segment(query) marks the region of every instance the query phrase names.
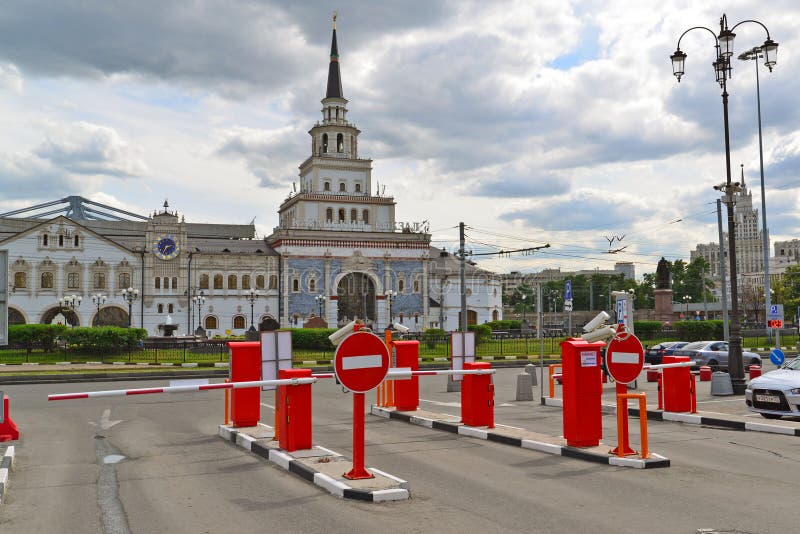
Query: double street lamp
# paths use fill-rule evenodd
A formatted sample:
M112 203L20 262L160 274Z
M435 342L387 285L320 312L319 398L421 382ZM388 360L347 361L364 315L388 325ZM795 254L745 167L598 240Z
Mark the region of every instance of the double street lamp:
M384 295L388 303L388 312L387 329L391 327L393 315L392 317L392 303L396 298L398 294L395 290L385 290Z
M688 295L686 295L682 297L682 299L686 306L685 319L689 321L689 304L692 298Z
M255 289L251 288L245 295L246 298L250 305L251 309L251 329L254 329L254 304L256 300L260 297L260 293Z
M82 301L82 297L79 295L72 294L74 295L66 295L61 297L57 300L59 307L59 312L71 312L72 315L75 316L74 310L79 307ZM69 324L71 323L67 318L65 313L65 322ZM73 323L72 326L76 326Z
M127 302L129 310L129 322L128 327L130 328L132 325L132 308L133 304L139 297L139 290L131 287L122 290L123 299Z
M320 318L324 318L323 312L325 303L327 299L326 299L325 295L320 294L314 297L319 309L319 316Z
M104 294L97 293L92 295L91 298L97 309L97 313L95 323L96 321L96 326L101 326L100 314L100 310L103 304L106 302L107 298Z
M761 48L763 52L765 65L771 72L775 65L778 45L770 37L769 32L765 25L755 20L747 20L740 22L729 29L726 14L720 18L720 30L718 35L708 27L698 26L687 29L679 38L676 51L670 56L674 74L679 82L685 71L685 60L687 55L679 49L682 37L694 29L706 30L714 37L715 55L714 68L716 79L722 89L725 152L726 160L726 182L714 187L718 190L724 192L727 210L732 311L729 346L729 366L734 394L743 395L746 387L742 357L742 344L738 304L738 297L733 194L740 189L740 184L732 182L731 176L727 81L732 75L731 60L735 35L734 30L743 23L750 22L760 25L766 33L767 37Z
M204 304L205 300L204 292L201 290L198 295L192 297L193 305L197 306L197 319L198 326L195 332L196 335L204 335L205 332L202 326L202 317L201 313L203 304Z

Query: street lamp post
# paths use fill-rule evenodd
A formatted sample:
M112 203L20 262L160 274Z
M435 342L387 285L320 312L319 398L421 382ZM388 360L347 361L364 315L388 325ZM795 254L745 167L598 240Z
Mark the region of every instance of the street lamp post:
M391 326L392 322L392 304L397 296L397 292L392 290L385 290L384 294L388 302L388 311L387 330Z
M315 302L316 300L319 310L319 317L324 318L323 311L324 313L324 307L326 299L325 295L320 294L315 297Z
M258 340L258 334L256 329L254 325L254 303L258 299L260 295L256 289L252 288L245 294L246 298L250 305L251 311L251 325L247 332L246 339L254 340Z
M97 325L95 326L101 326L100 314L100 310L102 306L106 301L107 299L106 295L98 293L91 296L93 303L96 305L97 311L96 321Z
M760 89L758 59L764 57L762 47L754 47L754 48L739 55L737 59L745 61L753 60L755 65L757 96L757 107L759 150L761 199L762 209L762 230L764 265L764 281L765 309L769 309L771 304L771 297L769 267L769 233L767 225L766 212L765 189L763 154L762 127L760 97ZM768 339L771 338L771 329L765 325Z
M195 335L204 335L205 332L202 326L202 317L201 313L203 304L204 304L205 300L204 292L201 290L198 295L192 297L192 301L197 307L197 318L198 326L195 331Z
M524 323L526 319L525 312L525 306L526 294L522 294L521 296L522 304L522 322Z
M727 210L732 311L729 346L729 366L734 394L743 395L746 386L742 356L742 345L738 301L733 194L740 189L740 184L732 182L731 177L727 79L731 77L731 59L735 35L734 29L745 22L752 22L761 26L767 34L767 38L762 47L766 66L771 70L775 66L778 44L771 40L768 29L760 21L746 20L736 24L732 28L728 28L727 17L723 14L720 20L720 31L718 35L707 27L697 26L688 29L679 37L676 51L670 56L674 74L679 82L684 73L686 54L680 50L681 39L689 32L696 29L706 30L714 37L716 57L713 63L717 81L722 89L723 112L726 170L726 182L714 188L724 192Z
M82 297L79 295L72 294L74 295L67 295L59 298L58 301L59 307L59 311L64 312L70 312L73 314L75 314L74 310L79 307L82 301ZM68 324L69 322L65 314L65 320Z
M686 310L685 314L686 320L689 320L689 302L691 301L691 297L688 295L686 295L682 297L682 299L686 306Z
M129 322L128 327L130 328L132 325L132 308L133 304L139 297L139 290L131 287L122 290L123 299L127 302L129 310Z

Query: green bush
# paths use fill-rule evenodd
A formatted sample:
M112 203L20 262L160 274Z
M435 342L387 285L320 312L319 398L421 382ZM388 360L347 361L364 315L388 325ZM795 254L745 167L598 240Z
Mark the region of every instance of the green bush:
M425 331L423 335L423 339L427 347L431 349L435 348L437 342L439 342L447 337L446 333L443 329L433 328Z
M334 347L328 338L333 333L338 329L328 328L296 328L291 330L292 334L292 344L294 349L334 350Z
M706 340L721 339L721 334L717 338L717 331L721 329L721 321L681 321L673 323L673 326L682 340L689 341L702 341Z
M661 333L663 324L659 321L634 321L634 330L637 336L641 339L652 339Z
M475 332L476 344L486 341L490 339L492 334L492 329L486 324L482 324L478 325L468 325L468 331Z
M40 344L44 352L51 352L55 346L55 339L68 329L65 325L43 324L26 324L24 325L10 325L8 329L9 343L24 345L28 354L32 351L33 345Z
M134 347L140 341L144 340L147 336L147 330L136 328L125 328L113 326L103 326L99 327L74 327L65 330L61 336L68 345L81 349L106 350L115 350Z
M521 329L521 320L498 320L496 321L491 321L484 324L489 326L492 331L500 331L517 330Z

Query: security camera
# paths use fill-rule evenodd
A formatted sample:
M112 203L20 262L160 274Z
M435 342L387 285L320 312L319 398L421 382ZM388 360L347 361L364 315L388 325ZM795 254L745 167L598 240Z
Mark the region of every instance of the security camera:
M617 333L615 329L611 326L605 326L584 334L580 337L588 342L605 341L613 337Z
M401 333L406 333L410 331L410 330L411 329L406 326L399 323L393 323L392 326L393 328Z
M348 335L354 332L355 320L353 320L329 336L328 335L329 339L334 346L338 346Z
M589 332L599 327L604 324L606 320L610 319L610 315L604 311L602 311L596 316L588 323L583 327L584 332Z

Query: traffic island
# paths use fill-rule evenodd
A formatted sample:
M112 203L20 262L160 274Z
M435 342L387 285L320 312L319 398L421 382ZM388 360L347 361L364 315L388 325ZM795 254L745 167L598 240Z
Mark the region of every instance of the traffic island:
M410 497L408 482L399 478L374 468L365 468L375 478L352 480L346 478L342 475L351 471L353 464L351 460L338 453L320 446L288 452L280 448L278 442L273 439L274 431L271 427L259 423L257 426L234 428L230 426L220 425L218 433L224 439L324 489L336 497L371 502L379 502L405 500Z
M494 429L468 426L461 423L458 416L436 413L420 410L405 412L374 405L370 408L372 414L384 418L398 420L432 429L445 431L468 437L476 438L551 454L593 462L617 466L644 469L670 467L670 459L652 452L647 459L635 457L619 457L609 454L610 446L602 443L594 447L572 447L567 445L564 438L541 434L521 428L497 424Z

